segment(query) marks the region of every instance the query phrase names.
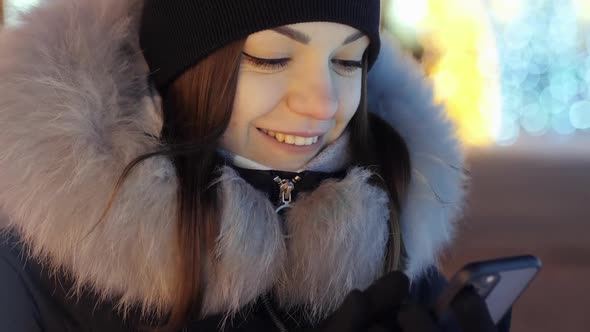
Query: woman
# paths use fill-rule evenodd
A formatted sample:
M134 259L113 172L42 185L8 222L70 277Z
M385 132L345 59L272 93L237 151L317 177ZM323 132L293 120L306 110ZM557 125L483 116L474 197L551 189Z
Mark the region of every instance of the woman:
M462 157L450 123L444 119L423 79L390 41L380 48L378 0L281 0L179 0L55 0L27 15L20 27L2 32L0 44L0 206L6 215L0 265L0 327L10 331L134 331L138 330L195 331L400 331L451 330L432 319L427 309L445 283L436 269L437 257L450 240L463 197ZM469 331L495 330L480 299L468 291L457 301L456 322Z

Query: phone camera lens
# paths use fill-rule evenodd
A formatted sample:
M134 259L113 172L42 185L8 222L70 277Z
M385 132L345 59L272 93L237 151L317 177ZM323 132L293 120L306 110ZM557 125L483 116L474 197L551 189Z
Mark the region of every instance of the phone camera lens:
M497 277L495 275L492 275L485 277L485 282L488 284L492 284L496 281Z
M478 294L484 298L488 296L489 294L494 288L498 282L501 276L497 275L493 274L494 275L486 275L482 276L475 280L472 284L475 288Z

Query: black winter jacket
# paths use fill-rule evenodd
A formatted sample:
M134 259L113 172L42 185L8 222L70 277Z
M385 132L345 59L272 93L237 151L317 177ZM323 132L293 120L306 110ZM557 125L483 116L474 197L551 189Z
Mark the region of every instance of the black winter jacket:
M131 315L126 321L113 309L114 305L112 301L99 302L95 294L86 293L78 299L68 296L70 282L64 274L51 277L36 260L23 260L22 248L18 243L14 233L1 236L0 252L0 331L13 332L125 332L137 330L139 314ZM232 323L227 325L226 332L244 332L277 331L276 327L259 299L252 311L245 316L238 315ZM446 282L443 276L434 268L412 286L411 293L412 300L425 305L432 303L443 288ZM203 332L216 332L224 316L214 315L201 320L196 320L188 324L186 331ZM287 315L277 310L283 321L290 331L297 327L305 326L299 321L295 321L293 315ZM508 332L510 323L509 314L499 326L499 332Z

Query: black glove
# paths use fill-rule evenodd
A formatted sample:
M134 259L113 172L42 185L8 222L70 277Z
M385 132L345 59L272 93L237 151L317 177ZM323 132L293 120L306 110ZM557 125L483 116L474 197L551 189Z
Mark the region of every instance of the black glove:
M497 329L492 320L484 300L478 295L473 287L467 287L460 292L455 298L451 304L450 315L444 322L436 322L433 314L426 308L414 303L407 304L402 307L398 316L398 321L401 331L406 332L443 332L452 331L475 332L497 332Z
M318 327L299 331L300 332L388 332L392 330L383 321L395 316L402 304L407 298L409 294L409 280L402 272L392 272L375 281L366 291L354 290L349 293L339 308L323 321Z

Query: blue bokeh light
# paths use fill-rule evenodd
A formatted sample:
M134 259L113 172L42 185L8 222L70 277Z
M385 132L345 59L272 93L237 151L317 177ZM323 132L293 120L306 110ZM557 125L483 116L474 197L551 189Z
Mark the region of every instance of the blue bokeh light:
M515 123L531 135L540 135L550 132L568 136L580 130L590 130L590 33L590 22L578 20L572 0L561 1L553 0L540 0L536 1L524 1L524 13L511 22L493 21L501 64L502 107L504 120L497 141L504 145L515 141L521 130L514 130Z

